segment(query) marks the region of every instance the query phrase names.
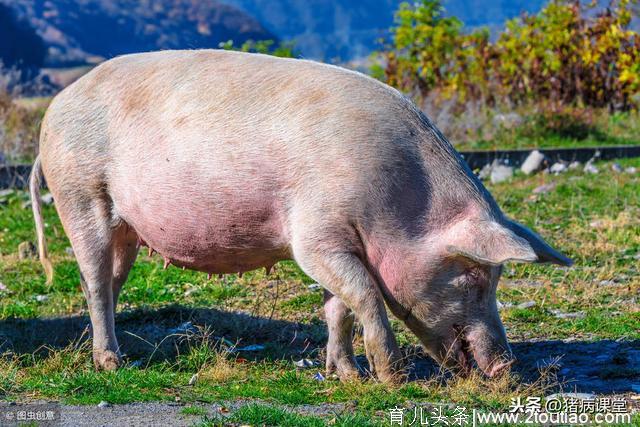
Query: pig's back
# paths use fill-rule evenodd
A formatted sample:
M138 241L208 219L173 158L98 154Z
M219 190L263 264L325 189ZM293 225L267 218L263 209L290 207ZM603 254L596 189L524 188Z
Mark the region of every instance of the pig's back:
M411 105L394 90L361 74L317 63L221 51L170 51L121 57L101 65L64 92L56 102L66 105L65 120L72 120L73 100L84 109L76 113L91 121L91 137L66 142L77 147L65 147L80 157L97 153L105 161L93 165L92 173L99 169L106 180L116 212L133 227L148 244L171 259L205 270L219 271L208 266L192 265L201 254L229 253L228 259L215 261L231 272L266 264L268 260L256 259L246 265L226 265L251 253L266 257L285 257L290 236L290 213L295 208L315 209L314 200L338 216L361 215L372 183L381 181L379 174L387 165L408 162L411 169L418 160L413 139L421 126Z

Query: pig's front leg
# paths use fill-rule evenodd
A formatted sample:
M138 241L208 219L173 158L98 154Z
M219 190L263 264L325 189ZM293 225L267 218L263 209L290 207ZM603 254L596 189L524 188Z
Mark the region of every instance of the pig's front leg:
M359 377L359 368L354 356L353 343L353 329L355 317L352 311L336 296L325 289L324 296L324 306L325 316L328 328L328 340L326 352L326 368L327 374L331 374L335 372L341 380L347 380Z
M383 300L373 277L359 259L352 253L337 249L333 251L327 250L327 241L320 242L311 240L296 241L293 245L294 257L305 273L315 279L333 294L339 297L356 315L363 325L364 329L364 343L371 371L375 373L382 382L397 382L400 378L397 372L400 368L401 354L390 326Z

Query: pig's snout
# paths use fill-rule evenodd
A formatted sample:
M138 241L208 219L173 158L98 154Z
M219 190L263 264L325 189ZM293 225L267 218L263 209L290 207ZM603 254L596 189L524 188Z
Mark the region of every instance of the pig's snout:
M515 361L509 345L503 333L499 336L495 336L489 333L483 328L478 329L472 330L461 338L462 346L467 346L467 353L472 355L477 365L484 374L491 378L496 377L507 371L512 366Z

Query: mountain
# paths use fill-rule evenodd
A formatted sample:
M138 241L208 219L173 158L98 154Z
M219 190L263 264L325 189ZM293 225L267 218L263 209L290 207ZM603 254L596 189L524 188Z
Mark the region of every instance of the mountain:
M12 9L5 5L0 3L0 59L5 66L10 67L19 66L25 70L32 70L37 69L43 66L46 54L46 47L43 40L27 22L19 20Z
M401 1L394 0L223 0L227 3L237 6L263 23L270 31L284 39L292 39L303 56L330 61L347 60L366 56L374 49L379 48L378 39L387 34L388 30L393 24L394 13ZM525 11L536 12L547 2L543 0L445 0L443 4L447 10L447 14L459 17L467 27L488 26L492 28L500 28L507 19L515 17Z
M248 40L277 39L275 35L267 30L253 17L233 6L214 0L12 0L0 0L0 5L11 8L17 17L17 22L27 23L44 41L47 47L47 54L45 60L47 66L66 66L96 61L100 59L133 52L166 49L216 47L222 42L232 39L238 43ZM21 45L27 40L14 31L9 44Z

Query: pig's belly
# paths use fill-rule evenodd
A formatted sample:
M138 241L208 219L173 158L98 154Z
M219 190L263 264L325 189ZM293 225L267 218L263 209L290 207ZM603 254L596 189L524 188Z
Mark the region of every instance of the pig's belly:
M194 198L186 197L161 198L148 194L133 201L117 203L118 213L137 234L142 243L157 252L173 265L210 273L234 273L247 271L262 267L270 267L277 262L290 257L289 247L282 206L278 199L265 195L245 193L242 198L229 197L219 193Z

